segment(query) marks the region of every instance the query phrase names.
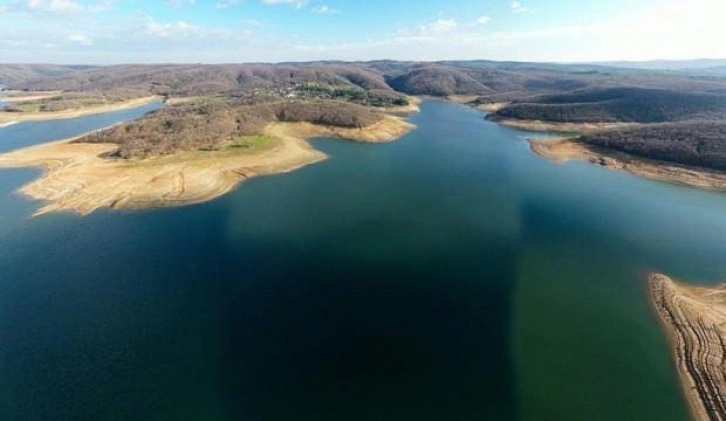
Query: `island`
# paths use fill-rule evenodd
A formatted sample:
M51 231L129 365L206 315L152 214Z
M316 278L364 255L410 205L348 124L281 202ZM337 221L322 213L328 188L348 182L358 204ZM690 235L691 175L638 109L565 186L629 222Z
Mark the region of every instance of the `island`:
M669 339L682 387L695 419L710 420L726 420L726 345L724 341L726 337L726 285L711 287L700 287L681 284L662 274L653 273L647 276L651 302Z

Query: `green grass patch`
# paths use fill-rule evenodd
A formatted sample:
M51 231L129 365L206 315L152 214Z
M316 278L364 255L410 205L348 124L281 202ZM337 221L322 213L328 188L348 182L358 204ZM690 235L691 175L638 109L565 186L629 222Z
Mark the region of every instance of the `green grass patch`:
M229 147L235 148L254 149L258 149L264 147L268 145L272 139L269 135L261 134L263 135L245 136L240 136L235 139Z
M13 109L14 108L18 109L24 112L35 112L39 111L40 105L39 103L29 102L25 103L17 103L13 105Z
M214 104L223 102L229 100L229 97L225 95L216 95L214 96L206 96L193 98L189 103L189 104L193 105Z

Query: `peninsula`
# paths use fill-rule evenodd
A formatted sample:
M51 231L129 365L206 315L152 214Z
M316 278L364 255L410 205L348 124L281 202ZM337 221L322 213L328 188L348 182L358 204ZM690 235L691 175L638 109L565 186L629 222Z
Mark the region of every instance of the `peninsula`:
M721 190L726 189L726 96L707 84L687 92L681 89L632 87L612 88L596 88L567 93L529 98L496 108L487 118L504 125L523 130L563 133L567 137L558 139L530 139L531 150L542 156L560 162L572 159L583 160L612 169L626 171L635 175L672 183L702 188Z
M25 94L27 96L12 96L4 97L3 101L11 103L0 109L0 125L25 121L35 121L74 118L89 115L111 112L134 108L150 103L163 100L162 96L152 95L140 97L122 97L110 98L104 95L72 95L56 92L50 93Z
M36 215L54 211L66 211L87 214L100 208L131 209L178 206L206 201L228 192L240 182L254 176L286 172L325 159L325 155L308 145L306 138L318 136L331 136L363 142L383 142L397 139L415 127L403 118L354 104L321 101L272 103L254 106L231 102L200 103L171 106L138 120L76 138L28 148L0 155L0 167L40 166L46 170L42 177L21 188L20 192L32 198L45 201L46 205L37 211Z
M726 420L726 345L723 340L726 336L726 285L711 287L700 287L683 285L662 274L651 274L648 278L650 298L672 346L673 357L682 383L682 387L694 416L700 420Z

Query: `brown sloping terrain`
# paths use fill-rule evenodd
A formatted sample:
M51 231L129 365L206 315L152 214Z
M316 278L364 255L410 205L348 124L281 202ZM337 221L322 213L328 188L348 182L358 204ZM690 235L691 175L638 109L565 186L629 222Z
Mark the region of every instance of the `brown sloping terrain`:
M708 288L682 285L661 274L651 274L648 279L651 301L670 340L678 372L680 376L684 392L695 417L700 420L726 420L726 285Z

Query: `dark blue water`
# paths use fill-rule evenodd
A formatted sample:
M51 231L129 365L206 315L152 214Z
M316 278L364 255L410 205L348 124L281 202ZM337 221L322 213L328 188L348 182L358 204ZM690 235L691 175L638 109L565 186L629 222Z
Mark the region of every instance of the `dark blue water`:
M253 179L219 200L186 208L136 212L101 211L87 217L63 214L28 218L39 205L11 193L38 172L34 170L2 170L0 174L0 412L9 420L158 420L277 420L684 419L686 413L664 339L646 301L641 275L654 268L692 282L715 282L726 273L726 195L670 186L580 163L556 165L530 154L524 134L489 123L476 111L444 102L427 102L413 120L420 128L395 143L371 145L327 139L313 141L332 158L289 174ZM84 122L57 121L46 130L68 136ZM31 127L13 137L21 144L35 142ZM0 130L0 145L9 138Z

